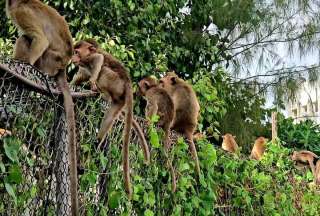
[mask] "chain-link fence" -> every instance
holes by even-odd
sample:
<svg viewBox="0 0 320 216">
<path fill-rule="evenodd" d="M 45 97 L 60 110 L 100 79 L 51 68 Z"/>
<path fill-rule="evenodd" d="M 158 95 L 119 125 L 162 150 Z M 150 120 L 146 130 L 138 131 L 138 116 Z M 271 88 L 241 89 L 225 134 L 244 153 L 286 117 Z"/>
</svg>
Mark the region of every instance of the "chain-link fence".
<svg viewBox="0 0 320 216">
<path fill-rule="evenodd" d="M 64 120 L 63 99 L 54 81 L 53 81 L 31 66 L 17 61 L 0 58 L 0 128 L 13 135 L 21 144 L 17 163 L 22 172 L 22 179 L 17 185 L 15 193 L 17 200 L 16 204 L 10 194 L 0 188 L 0 205 L 5 205 L 0 215 L 70 215 L 71 209 L 71 197 L 70 190 L 67 133 Z M 105 204 L 108 199 L 106 191 L 109 173 L 107 164 L 101 167 L 100 161 L 96 161 L 96 169 L 87 168 L 86 159 L 92 157 L 97 157 L 89 152 L 98 152 L 95 145 L 96 133 L 103 115 L 102 111 L 106 109 L 107 105 L 96 93 L 89 91 L 72 91 L 75 107 L 77 134 L 78 143 L 89 145 L 77 146 L 78 168 L 78 175 L 86 174 L 95 175 L 96 183 L 94 187 L 91 185 L 78 187 L 80 215 L 86 215 L 86 206 L 96 206 L 94 212 L 98 215 L 100 211 L 99 204 Z M 122 139 L 123 121 L 117 120 L 103 147 L 102 152 L 109 158 L 108 147 L 113 144 L 122 145 Z M 139 144 L 138 137 L 133 129 L 131 140 L 131 144 Z M 0 144 L 4 143 L 7 138 L 0 134 Z M 136 119 L 140 125 L 146 124 L 143 119 Z M 1 149 L 2 153 L 7 150 Z M 108 159 L 108 163 L 113 162 Z"/>
<path fill-rule="evenodd" d="M 0 215 L 70 215 L 71 209 L 71 199 L 69 175 L 68 147 L 66 140 L 67 133 L 66 131 L 62 97 L 54 81 L 50 79 L 29 65 L 12 60 L 0 58 L 0 128 L 13 135 L 14 139 L 10 137 L 4 138 L 4 134 L 0 134 L 0 170 L 2 170 L 1 164 L 16 163 L 12 167 L 16 167 L 17 172 L 13 172 L 16 176 L 4 175 L 8 171 L 0 173 L 0 179 L 6 186 L 6 182 L 15 184 L 14 197 L 8 188 L 0 187 Z M 77 89 L 72 91 L 75 107 L 77 133 L 78 183 L 79 211 L 81 215 L 87 215 L 87 209 L 91 208 L 94 215 L 103 215 L 101 207 L 108 204 L 108 183 L 111 175 L 110 171 L 116 157 L 122 158 L 109 150 L 110 145 L 122 145 L 123 121 L 117 120 L 107 138 L 102 151 L 96 150 L 96 133 L 103 115 L 103 110 L 107 109 L 107 104 L 94 92 Z M 218 195 L 219 197 L 215 208 L 218 215 L 244 215 L 241 209 L 233 208 L 231 203 L 232 191 L 222 188 Z M 10 143 L 19 143 L 20 149 L 17 156 L 17 161 L 13 162 L 7 157 L 1 158 L 1 155 L 10 155 Z M 139 145 L 140 140 L 133 129 L 131 140 L 131 145 Z M 143 119 L 137 118 L 138 122 L 147 134 L 147 128 L 146 123 Z M 171 132 L 170 137 L 172 142 L 176 142 L 178 135 Z M 133 172 L 140 173 L 145 171 L 140 167 L 132 168 Z M 117 210 L 109 210 L 108 215 L 117 215 Z M 21 174 L 21 179 L 14 179 L 19 177 L 19 170 Z"/>
</svg>

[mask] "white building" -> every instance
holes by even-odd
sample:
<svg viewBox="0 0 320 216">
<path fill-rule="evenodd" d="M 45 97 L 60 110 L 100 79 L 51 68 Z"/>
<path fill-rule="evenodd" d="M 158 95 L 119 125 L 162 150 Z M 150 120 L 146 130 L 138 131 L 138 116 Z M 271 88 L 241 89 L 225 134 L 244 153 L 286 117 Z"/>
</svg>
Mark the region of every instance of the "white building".
<svg viewBox="0 0 320 216">
<path fill-rule="evenodd" d="M 290 117 L 291 117 L 297 122 L 303 121 L 309 119 L 314 121 L 318 123 L 320 123 L 320 115 L 319 111 L 320 109 L 319 105 L 320 95 L 320 85 L 312 86 L 307 82 L 303 82 L 299 91 L 298 91 L 296 99 L 293 101 L 288 102 L 286 105 L 286 112 L 289 118 Z"/>
</svg>

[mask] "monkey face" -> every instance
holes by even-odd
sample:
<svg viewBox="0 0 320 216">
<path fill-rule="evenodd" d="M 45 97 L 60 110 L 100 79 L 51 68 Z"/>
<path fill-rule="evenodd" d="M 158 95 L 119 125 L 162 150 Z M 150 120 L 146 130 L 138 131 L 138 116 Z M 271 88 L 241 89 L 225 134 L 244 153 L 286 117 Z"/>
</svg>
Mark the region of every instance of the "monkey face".
<svg viewBox="0 0 320 216">
<path fill-rule="evenodd" d="M 145 96 L 146 92 L 151 88 L 153 87 L 157 87 L 158 85 L 157 79 L 151 76 L 149 77 L 147 77 L 141 80 L 138 85 L 139 87 L 139 93 L 143 96 Z"/>
<path fill-rule="evenodd" d="M 144 79 L 142 80 L 138 83 L 139 88 L 138 90 L 138 94 L 142 96 L 145 96 L 146 92 L 149 88 L 149 86 L 148 81 L 147 83 Z"/>
<path fill-rule="evenodd" d="M 76 65 L 78 65 L 88 57 L 92 54 L 96 52 L 96 48 L 91 44 L 87 42 L 83 42 L 83 41 L 75 45 L 74 49 L 74 53 L 72 57 L 72 62 Z"/>
</svg>

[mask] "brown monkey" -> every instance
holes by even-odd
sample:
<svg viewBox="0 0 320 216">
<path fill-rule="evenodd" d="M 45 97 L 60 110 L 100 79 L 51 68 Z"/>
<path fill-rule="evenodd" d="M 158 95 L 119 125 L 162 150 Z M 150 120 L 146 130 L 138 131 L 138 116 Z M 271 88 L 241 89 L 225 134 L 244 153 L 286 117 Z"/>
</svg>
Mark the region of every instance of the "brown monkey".
<svg viewBox="0 0 320 216">
<path fill-rule="evenodd" d="M 315 183 L 316 185 L 320 185 L 320 160 L 318 160 L 316 164 L 315 173 Z"/>
<path fill-rule="evenodd" d="M 231 134 L 228 133 L 221 137 L 223 137 L 222 149 L 229 152 L 234 153 L 237 151 L 238 147 L 238 146 L 235 140 L 236 137 Z"/>
<path fill-rule="evenodd" d="M 172 100 L 169 94 L 162 88 L 158 87 L 158 80 L 154 77 L 149 76 L 143 79 L 138 83 L 139 89 L 139 93 L 146 98 L 147 104 L 145 112 L 146 117 L 150 120 L 153 115 L 158 115 L 160 118 L 158 122 L 159 127 L 163 128 L 165 135 L 165 151 L 168 152 L 170 148 L 170 144 L 169 135 L 171 125 L 174 118 L 174 105 Z M 172 191 L 175 192 L 176 186 L 175 173 L 171 162 L 167 161 L 172 177 Z"/>
<path fill-rule="evenodd" d="M 108 112 L 105 112 L 105 115 L 101 125 L 101 128 L 98 133 L 98 140 L 101 141 L 99 145 L 100 146 L 111 128 L 114 120 L 116 118 L 120 115 L 122 110 L 126 107 L 124 136 L 123 141 L 123 165 L 125 184 L 126 189 L 130 198 L 132 194 L 130 179 L 129 154 L 129 145 L 130 133 L 133 120 L 133 97 L 131 81 L 125 67 L 116 59 L 112 55 L 101 50 L 97 42 L 92 39 L 88 39 L 76 43 L 74 47 L 75 52 L 72 59 L 73 63 L 80 66 L 78 71 L 71 83 L 76 84 L 89 80 L 91 84 L 91 88 L 95 90 L 97 89 L 105 100 L 111 99 L 112 103 Z M 149 161 L 149 151 L 146 143 L 141 143 L 143 147 L 148 161 Z M 137 125 L 141 130 L 140 126 Z"/>
<path fill-rule="evenodd" d="M 146 77 L 140 81 L 138 85 L 140 94 L 146 98 L 147 102 L 146 111 L 145 109 L 145 114 L 147 118 L 151 119 L 152 116 L 157 114 L 160 118 L 157 124 L 164 129 L 165 135 L 165 149 L 168 150 L 170 146 L 169 145 L 169 133 L 170 127 L 174 118 L 174 105 L 172 100 L 168 93 L 162 88 L 158 87 L 158 82 L 155 78 L 151 77 Z"/>
<path fill-rule="evenodd" d="M 309 165 L 311 169 L 314 176 L 315 176 L 315 171 L 314 160 L 315 160 L 319 158 L 317 155 L 310 151 L 303 150 L 301 151 L 294 151 L 291 158 L 294 161 L 306 163 L 309 163 Z"/>
<path fill-rule="evenodd" d="M 52 77 L 55 77 L 59 88 L 63 94 L 68 132 L 70 167 L 71 193 L 74 194 L 72 202 L 72 209 L 77 211 L 78 207 L 76 171 L 76 144 L 74 106 L 70 90 L 66 78 L 66 68 L 72 56 L 73 50 L 73 40 L 67 23 L 63 17 L 54 9 L 38 0 L 6 0 L 6 12 L 22 35 L 17 39 L 14 50 L 14 58 L 21 61 L 28 63 L 34 66 L 44 73 Z M 78 212 L 72 212 L 73 215 L 78 215 Z"/>
<path fill-rule="evenodd" d="M 197 97 L 191 85 L 190 85 L 182 79 L 178 78 L 174 73 L 169 72 L 166 76 L 160 79 L 159 86 L 165 89 L 169 94 L 173 100 L 175 113 L 174 119 L 171 128 L 176 131 L 183 134 L 186 137 L 189 144 L 189 148 L 195 163 L 197 174 L 200 175 L 200 167 L 197 152 L 195 145 L 193 141 L 193 134 L 197 126 L 198 119 L 200 107 Z"/>
<path fill-rule="evenodd" d="M 254 144 L 253 148 L 251 152 L 250 158 L 253 159 L 257 160 L 261 160 L 262 157 L 264 153 L 265 152 L 267 139 L 263 138 L 265 137 L 260 137 L 258 138 L 257 138 Z"/>
</svg>

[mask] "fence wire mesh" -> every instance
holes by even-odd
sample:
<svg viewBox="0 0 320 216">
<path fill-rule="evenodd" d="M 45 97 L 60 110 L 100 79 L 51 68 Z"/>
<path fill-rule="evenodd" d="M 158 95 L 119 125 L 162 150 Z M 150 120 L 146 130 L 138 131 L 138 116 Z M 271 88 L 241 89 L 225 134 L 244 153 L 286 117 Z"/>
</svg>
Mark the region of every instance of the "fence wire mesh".
<svg viewBox="0 0 320 216">
<path fill-rule="evenodd" d="M 45 76 L 40 72 L 29 65 L 8 59 L 0 58 L 0 64 L 4 68 L 0 68 L 0 128 L 9 132 L 21 142 L 21 146 L 18 157 L 18 164 L 22 171 L 23 180 L 19 181 L 15 192 L 19 202 L 15 204 L 14 199 L 4 190 L 0 189 L 0 205 L 5 205 L 4 210 L 0 215 L 70 215 L 70 203 L 69 172 L 68 153 L 65 122 L 62 99 L 54 81 Z M 94 144 L 97 130 L 103 116 L 103 112 L 108 106 L 102 99 L 89 92 L 77 92 L 72 92 L 74 97 L 77 129 L 77 137 L 79 145 L 77 149 L 79 181 L 90 177 L 96 181 L 93 188 L 92 184 L 78 187 L 80 215 L 87 215 L 85 209 L 89 206 L 95 209 L 96 214 L 100 213 L 99 204 L 107 203 L 108 197 L 106 190 L 108 178 L 112 173 L 107 172 L 113 160 L 108 160 L 108 164 L 100 165 L 101 154 L 96 154 L 97 150 Z M 110 145 L 122 146 L 122 136 L 123 124 L 122 120 L 117 120 L 103 147 L 102 151 L 106 158 L 112 158 L 107 150 Z M 131 134 L 131 144 L 138 145 L 139 141 L 134 129 Z M 87 167 L 86 160 L 90 157 L 97 161 L 95 167 Z M 0 144 L 7 142 L 7 138 L 1 135 Z M 136 120 L 141 124 L 145 124 L 142 118 Z M 7 72 L 12 70 L 14 74 Z"/>
<path fill-rule="evenodd" d="M 21 171 L 21 178 L 11 180 L 15 183 L 15 198 L 0 184 L 0 215 L 70 215 L 71 207 L 71 196 L 70 191 L 68 153 L 65 122 L 62 99 L 53 81 L 29 65 L 0 57 L 0 129 L 5 129 L 7 133 L 11 133 L 15 139 L 13 140 L 0 134 L 0 152 L 6 152 L 10 142 L 20 142 L 20 148 L 16 160 L 11 167 L 15 167 Z M 101 98 L 89 91 L 83 91 L 79 89 L 73 89 L 75 106 L 77 133 L 78 181 L 79 209 L 80 215 L 88 215 L 88 209 L 93 209 L 94 215 L 105 215 L 102 207 L 108 204 L 108 188 L 111 175 L 116 174 L 110 172 L 112 166 L 121 166 L 119 153 L 109 151 L 111 145 L 115 145 L 121 148 L 122 142 L 123 120 L 117 120 L 114 125 L 103 146 L 103 151 L 98 151 L 96 144 L 96 135 L 104 111 L 108 106 Z M 245 215 L 240 209 L 232 208 L 230 201 L 233 193 L 226 188 L 222 188 L 218 195 L 216 207 L 217 215 Z M 138 137 L 133 128 L 131 137 L 131 145 L 139 145 Z M 146 122 L 140 118 L 136 119 L 147 135 L 147 129 Z M 141 173 L 146 172 L 142 166 L 136 167 L 131 167 L 133 173 Z M 130 160 L 137 160 L 138 152 L 130 152 Z M 177 134 L 171 132 L 170 137 L 173 143 L 179 138 Z M 108 210 L 108 215 L 119 215 L 118 210 Z M 10 176 L 5 176 L 2 171 L 0 178 L 10 182 Z M 10 158 L 2 158 L 0 153 L 0 162 L 7 163 Z M 121 176 L 118 182 L 122 183 Z"/>
</svg>

